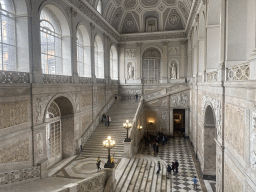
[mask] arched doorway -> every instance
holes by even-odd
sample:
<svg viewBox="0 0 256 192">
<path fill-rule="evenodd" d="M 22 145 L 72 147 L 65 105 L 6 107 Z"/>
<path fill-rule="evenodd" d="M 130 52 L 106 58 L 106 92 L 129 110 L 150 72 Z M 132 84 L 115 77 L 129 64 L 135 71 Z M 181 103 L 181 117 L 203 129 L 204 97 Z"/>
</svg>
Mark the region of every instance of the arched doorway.
<svg viewBox="0 0 256 192">
<path fill-rule="evenodd" d="M 207 179 L 214 179 L 216 176 L 216 144 L 215 140 L 216 136 L 216 128 L 214 111 L 210 105 L 209 104 L 206 108 L 205 112 L 204 125 L 204 166 L 203 170 L 204 178 Z"/>
<path fill-rule="evenodd" d="M 74 130 L 74 121 L 73 108 L 72 104 L 68 98 L 61 96 L 51 101 L 47 108 L 45 116 L 46 128 L 46 151 L 48 160 L 47 167 L 49 168 L 58 162 L 63 158 L 69 157 L 75 154 Z"/>
</svg>

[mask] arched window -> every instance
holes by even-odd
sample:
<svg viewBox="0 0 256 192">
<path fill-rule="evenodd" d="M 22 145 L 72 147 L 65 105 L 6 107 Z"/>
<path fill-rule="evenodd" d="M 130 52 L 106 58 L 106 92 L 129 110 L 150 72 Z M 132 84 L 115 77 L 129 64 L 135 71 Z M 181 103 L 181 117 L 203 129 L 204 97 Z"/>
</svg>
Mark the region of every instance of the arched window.
<svg viewBox="0 0 256 192">
<path fill-rule="evenodd" d="M 95 74 L 96 78 L 104 78 L 104 57 L 103 44 L 101 38 L 98 36 L 95 37 L 94 46 L 94 54 L 95 70 Z"/>
<path fill-rule="evenodd" d="M 111 79 L 119 80 L 118 79 L 118 60 L 117 51 L 115 47 L 113 46 L 111 46 L 110 53 L 110 75 Z"/>
<path fill-rule="evenodd" d="M 102 13 L 102 4 L 101 0 L 99 0 L 97 6 L 97 10 L 101 15 Z"/>
<path fill-rule="evenodd" d="M 91 57 L 90 44 L 90 40 L 89 35 L 86 29 L 83 25 L 80 25 L 77 30 L 77 61 L 78 75 L 81 77 L 91 77 Z"/>
<path fill-rule="evenodd" d="M 158 49 L 154 48 L 149 48 L 144 52 L 143 57 L 143 78 L 146 80 L 156 80 L 160 79 L 160 68 L 161 54 Z"/>
<path fill-rule="evenodd" d="M 27 15 L 26 3 L 22 0 L 18 1 L 14 0 L 0 0 L 0 12 L 1 10 L 0 19 L 0 31 L 1 29 L 0 36 L 0 70 L 9 71 L 18 71 L 29 72 L 29 62 L 28 57 L 29 52 L 28 45 L 28 32 L 26 28 L 28 23 L 27 18 L 24 16 Z M 23 15 L 23 18 L 19 17 L 16 12 Z M 19 47 L 19 50 L 16 48 Z"/>
<path fill-rule="evenodd" d="M 71 68 L 70 45 L 70 35 L 68 26 L 64 16 L 56 7 L 52 6 L 46 6 L 41 12 L 40 16 L 41 46 L 41 57 L 42 73 L 45 74 L 68 75 L 71 75 Z"/>
</svg>

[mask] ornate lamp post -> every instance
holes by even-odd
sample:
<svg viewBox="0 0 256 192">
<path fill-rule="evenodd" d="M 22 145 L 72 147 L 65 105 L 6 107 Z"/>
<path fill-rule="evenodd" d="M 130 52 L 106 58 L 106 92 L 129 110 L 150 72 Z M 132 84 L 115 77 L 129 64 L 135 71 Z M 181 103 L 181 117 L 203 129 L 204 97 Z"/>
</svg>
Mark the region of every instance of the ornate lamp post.
<svg viewBox="0 0 256 192">
<path fill-rule="evenodd" d="M 106 164 L 105 163 L 104 168 L 114 168 L 115 164 L 114 166 L 114 162 L 111 162 L 110 151 L 111 148 L 115 147 L 115 141 L 113 140 L 111 140 L 111 136 L 108 136 L 107 140 L 103 141 L 103 146 L 108 149 L 108 160 Z"/>
<path fill-rule="evenodd" d="M 128 119 L 127 121 L 126 119 L 126 123 L 123 124 L 123 126 L 127 131 L 127 138 L 123 141 L 126 142 L 131 142 L 131 140 L 132 139 L 128 138 L 128 131 L 132 126 L 131 122 L 130 124 Z"/>
</svg>

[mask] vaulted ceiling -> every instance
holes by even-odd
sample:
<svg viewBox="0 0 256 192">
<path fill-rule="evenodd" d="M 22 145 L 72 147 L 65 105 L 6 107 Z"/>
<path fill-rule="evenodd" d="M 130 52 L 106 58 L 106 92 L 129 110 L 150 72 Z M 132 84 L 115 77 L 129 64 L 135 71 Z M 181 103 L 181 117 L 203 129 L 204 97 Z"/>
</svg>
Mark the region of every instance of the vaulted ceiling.
<svg viewBox="0 0 256 192">
<path fill-rule="evenodd" d="M 151 18 L 155 18 L 157 21 L 157 31 L 165 31 L 180 30 L 184 30 L 187 24 L 191 9 L 193 0 L 102 0 L 102 15 L 118 32 L 122 34 L 129 33 L 137 33 L 146 32 L 146 19 Z M 92 6 L 96 8 L 98 0 L 87 0 Z"/>
</svg>

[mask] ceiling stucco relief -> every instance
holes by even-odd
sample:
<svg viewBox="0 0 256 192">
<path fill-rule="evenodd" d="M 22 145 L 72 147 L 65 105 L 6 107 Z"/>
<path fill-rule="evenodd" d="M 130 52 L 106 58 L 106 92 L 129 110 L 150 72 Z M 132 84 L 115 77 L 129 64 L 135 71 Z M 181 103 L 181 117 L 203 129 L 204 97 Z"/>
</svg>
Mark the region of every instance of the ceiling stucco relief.
<svg viewBox="0 0 256 192">
<path fill-rule="evenodd" d="M 115 1 L 117 5 L 121 5 L 121 1 L 123 0 L 115 0 Z"/>
<path fill-rule="evenodd" d="M 138 27 L 136 22 L 132 14 L 131 13 L 127 13 L 126 18 L 124 20 L 122 29 L 122 33 L 127 33 L 138 32 Z"/>
<path fill-rule="evenodd" d="M 129 9 L 130 8 L 134 8 L 136 4 L 137 1 L 135 0 L 125 0 L 124 3 L 125 7 Z"/>
<path fill-rule="evenodd" d="M 181 1 L 180 3 L 179 1 L 178 6 L 183 14 L 187 22 L 188 18 L 189 15 L 185 6 Z"/>
<path fill-rule="evenodd" d="M 149 7 L 155 6 L 161 1 L 157 0 L 141 0 L 142 5 Z"/>
<path fill-rule="evenodd" d="M 124 11 L 122 7 L 118 7 L 120 8 L 117 8 L 112 18 L 111 26 L 112 25 L 118 32 L 118 26 L 119 28 L 120 21 L 124 12 Z"/>
<path fill-rule="evenodd" d="M 184 28 L 181 17 L 180 16 L 176 9 L 172 9 L 170 12 L 165 25 L 165 30 L 180 30 L 184 29 Z"/>
<path fill-rule="evenodd" d="M 175 5 L 176 4 L 176 0 L 163 0 L 163 2 L 164 2 L 168 5 Z"/>
</svg>

